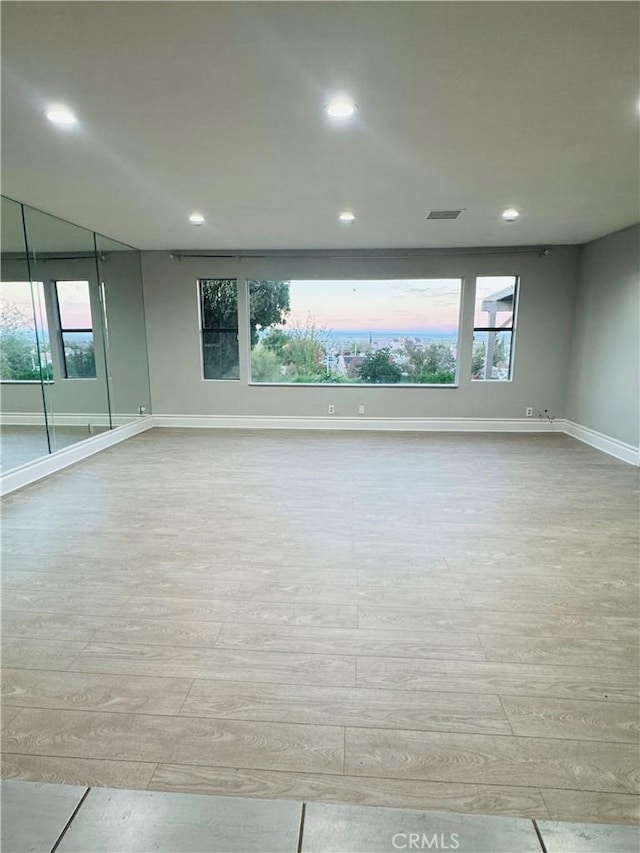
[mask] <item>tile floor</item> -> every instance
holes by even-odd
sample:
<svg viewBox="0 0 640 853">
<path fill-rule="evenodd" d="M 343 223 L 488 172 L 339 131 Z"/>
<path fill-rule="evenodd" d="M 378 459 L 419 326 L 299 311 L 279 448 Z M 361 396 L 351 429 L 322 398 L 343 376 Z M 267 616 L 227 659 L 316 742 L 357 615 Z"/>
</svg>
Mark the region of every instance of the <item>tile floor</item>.
<svg viewBox="0 0 640 853">
<path fill-rule="evenodd" d="M 580 824 L 449 813 L 270 800 L 156 792 L 148 792 L 9 781 L 2 782 L 2 853 L 78 853 L 288 853 L 394 853 L 399 850 L 457 850 L 461 853 L 636 853 L 640 840 L 637 827 L 599 824 Z"/>
<path fill-rule="evenodd" d="M 638 471 L 564 436 L 273 432 L 154 429 L 9 497 L 3 502 L 3 773 L 6 778 L 76 785 L 386 807 L 607 824 L 634 823 L 638 814 Z"/>
</svg>

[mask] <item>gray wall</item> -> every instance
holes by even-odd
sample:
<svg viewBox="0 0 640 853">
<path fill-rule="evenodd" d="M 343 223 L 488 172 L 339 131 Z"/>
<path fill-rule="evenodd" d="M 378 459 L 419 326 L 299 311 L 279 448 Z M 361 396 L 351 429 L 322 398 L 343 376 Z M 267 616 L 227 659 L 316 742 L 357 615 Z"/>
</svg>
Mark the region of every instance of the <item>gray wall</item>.
<svg viewBox="0 0 640 853">
<path fill-rule="evenodd" d="M 370 257 L 346 258 L 330 253 L 286 259 L 274 257 L 221 259 L 205 258 L 172 259 L 167 252 L 143 252 L 143 275 L 153 414 L 325 416 L 332 402 L 338 416 L 357 416 L 358 406 L 365 404 L 367 417 L 421 417 L 522 418 L 528 405 L 540 410 L 547 408 L 557 417 L 564 417 L 575 284 L 579 251 L 578 247 L 554 247 L 548 256 L 515 251 L 493 254 L 412 253 L 408 259 Z M 459 387 L 425 388 L 259 386 L 248 385 L 248 328 L 240 328 L 241 381 L 203 381 L 198 320 L 197 278 L 222 277 L 281 279 L 302 278 L 461 277 L 466 279 L 461 325 Z M 520 275 L 521 287 L 512 382 L 470 382 L 473 316 L 472 280 L 477 275 L 515 275 Z"/>
<path fill-rule="evenodd" d="M 150 414 L 150 397 L 145 317 L 139 253 L 135 251 L 104 252 L 104 260 L 100 262 L 100 273 L 105 286 L 105 294 L 108 340 L 108 367 L 111 380 L 110 387 L 112 412 L 117 415 L 138 415 L 140 407 L 145 407 Z"/>
<path fill-rule="evenodd" d="M 639 400 L 640 378 L 640 226 L 633 226 L 592 242 L 583 247 L 580 260 L 570 364 L 567 416 L 571 421 L 637 447 L 640 442 L 640 419 Z"/>
</svg>

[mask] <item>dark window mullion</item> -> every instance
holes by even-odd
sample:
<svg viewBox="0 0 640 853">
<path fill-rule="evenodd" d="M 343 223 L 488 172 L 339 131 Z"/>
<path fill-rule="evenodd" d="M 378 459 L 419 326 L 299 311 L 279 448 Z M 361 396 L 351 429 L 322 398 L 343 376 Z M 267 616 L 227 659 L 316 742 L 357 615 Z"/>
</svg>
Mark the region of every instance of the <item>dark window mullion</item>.
<svg viewBox="0 0 640 853">
<path fill-rule="evenodd" d="M 513 332 L 514 326 L 510 326 L 508 327 L 474 327 L 474 332 Z"/>
</svg>

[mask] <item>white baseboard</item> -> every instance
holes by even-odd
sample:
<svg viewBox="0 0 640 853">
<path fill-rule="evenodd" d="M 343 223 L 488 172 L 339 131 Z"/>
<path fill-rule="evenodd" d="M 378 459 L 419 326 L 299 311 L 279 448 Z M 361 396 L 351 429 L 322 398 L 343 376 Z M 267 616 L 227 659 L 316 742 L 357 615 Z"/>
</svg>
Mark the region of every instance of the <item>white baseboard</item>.
<svg viewBox="0 0 640 853">
<path fill-rule="evenodd" d="M 94 426 L 109 427 L 111 423 L 115 426 L 124 426 L 143 417 L 137 413 L 133 414 L 118 414 L 112 415 L 111 422 L 107 413 L 60 413 L 52 412 L 47 415 L 48 426 L 76 426 L 85 427 L 89 425 Z M 43 413 L 6 412 L 0 414 L 0 426 L 45 426 L 45 419 Z"/>
<path fill-rule="evenodd" d="M 636 466 L 640 465 L 640 449 L 636 447 L 605 435 L 601 433 L 568 420 L 563 420 L 562 425 L 563 431 L 568 435 L 594 448 L 629 464 Z"/>
<path fill-rule="evenodd" d="M 638 448 L 609 437 L 590 429 L 563 419 L 552 421 L 534 419 L 408 418 L 343 418 L 334 416 L 313 418 L 277 416 L 204 416 L 157 415 L 138 417 L 133 421 L 80 442 L 15 469 L 0 477 L 0 495 L 6 495 L 153 427 L 237 429 L 412 431 L 425 432 L 503 432 L 567 434 L 602 452 L 635 466 L 640 465 L 640 452 Z"/>
<path fill-rule="evenodd" d="M 12 470 L 0 477 L 0 495 L 5 495 L 24 487 L 133 436 L 152 428 L 154 424 L 152 416 L 140 417 L 135 421 L 84 440 Z"/>
<path fill-rule="evenodd" d="M 640 449 L 563 419 L 552 420 L 525 418 L 504 419 L 500 418 L 384 418 L 358 417 L 348 418 L 333 416 L 309 417 L 265 416 L 154 415 L 155 426 L 182 428 L 317 430 L 348 430 L 440 432 L 503 432 L 567 434 L 609 455 L 633 465 L 639 465 Z"/>
<path fill-rule="evenodd" d="M 546 420 L 529 419 L 413 418 L 381 418 L 361 417 L 347 418 L 334 416 L 312 417 L 265 416 L 217 416 L 153 415 L 157 427 L 303 430 L 415 431 L 468 432 L 562 432 L 557 421 L 553 423 Z"/>
</svg>

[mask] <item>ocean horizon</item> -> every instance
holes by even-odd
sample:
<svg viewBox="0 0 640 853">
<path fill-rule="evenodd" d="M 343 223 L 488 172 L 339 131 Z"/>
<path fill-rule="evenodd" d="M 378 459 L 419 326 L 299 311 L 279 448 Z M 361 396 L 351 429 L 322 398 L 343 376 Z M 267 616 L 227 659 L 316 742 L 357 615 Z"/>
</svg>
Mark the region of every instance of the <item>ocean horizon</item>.
<svg viewBox="0 0 640 853">
<path fill-rule="evenodd" d="M 381 330 L 377 329 L 367 330 L 368 329 L 334 330 L 329 329 L 325 332 L 329 337 L 344 340 L 364 340 L 385 338 L 386 339 L 400 339 L 409 338 L 456 342 L 457 340 L 457 333 L 446 330 L 434 329 Z"/>
</svg>

